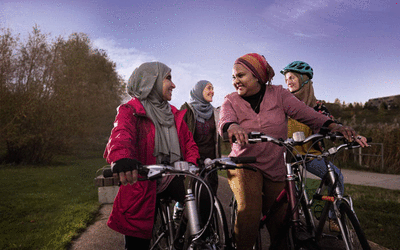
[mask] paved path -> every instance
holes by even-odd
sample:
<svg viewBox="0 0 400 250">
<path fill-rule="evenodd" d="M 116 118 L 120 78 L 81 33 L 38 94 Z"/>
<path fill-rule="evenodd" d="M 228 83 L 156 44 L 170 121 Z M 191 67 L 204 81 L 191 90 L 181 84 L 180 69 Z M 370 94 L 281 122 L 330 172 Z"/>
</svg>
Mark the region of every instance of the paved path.
<svg viewBox="0 0 400 250">
<path fill-rule="evenodd" d="M 383 174 L 377 173 L 365 172 L 352 170 L 342 169 L 341 171 L 344 177 L 344 183 L 348 183 L 358 185 L 370 186 L 379 187 L 387 189 L 400 190 L 400 175 Z M 319 178 L 308 172 L 307 173 L 307 177 L 312 178 Z"/>
<path fill-rule="evenodd" d="M 87 229 L 81 236 L 72 243 L 70 250 L 101 250 L 124 249 L 124 244 L 122 235 L 108 228 L 106 224 L 107 220 L 112 208 L 112 204 L 106 204 L 101 207 L 99 215 L 95 222 L 90 226 Z M 342 169 L 345 180 L 345 183 L 349 183 L 353 184 L 380 187 L 388 189 L 395 189 L 400 190 L 400 175 L 376 174 L 377 173 L 362 172 Z M 220 177 L 220 183 L 218 192 L 218 196 L 223 204 L 228 219 L 229 217 L 229 202 L 232 194 L 225 178 Z M 373 250 L 385 250 L 386 248 L 381 247 L 371 242 L 371 246 Z M 263 233 L 264 237 L 268 238 L 268 234 L 265 229 Z M 308 172 L 308 177 L 313 178 L 318 178 L 309 173 Z"/>
</svg>

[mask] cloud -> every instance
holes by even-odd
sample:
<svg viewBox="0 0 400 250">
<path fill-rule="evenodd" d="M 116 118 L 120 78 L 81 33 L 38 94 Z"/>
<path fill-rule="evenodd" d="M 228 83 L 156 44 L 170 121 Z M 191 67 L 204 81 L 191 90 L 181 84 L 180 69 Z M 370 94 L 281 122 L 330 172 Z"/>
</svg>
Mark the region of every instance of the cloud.
<svg viewBox="0 0 400 250">
<path fill-rule="evenodd" d="M 221 81 L 220 73 L 216 71 L 212 71 L 205 69 L 199 65 L 192 63 L 183 63 L 179 62 L 177 63 L 172 63 L 170 66 L 172 70 L 172 77 L 176 87 L 173 92 L 171 103 L 179 108 L 183 103 L 189 101 L 190 97 L 190 91 L 198 81 L 203 80 L 208 80 L 213 84 L 215 93 L 212 104 L 215 106 L 220 106 L 222 103 L 223 97 L 228 93 L 225 91 L 226 87 L 226 81 L 224 86 L 224 81 Z"/>
<path fill-rule="evenodd" d="M 207 80 L 213 83 L 216 95 L 214 97 L 213 105 L 217 106 L 221 105 L 224 96 L 228 93 L 234 91 L 227 78 L 228 82 L 223 80 L 230 76 L 221 76 L 221 72 L 214 70 L 208 70 L 195 63 L 171 62 L 165 62 L 172 70 L 172 80 L 177 87 L 173 90 L 171 104 L 179 108 L 184 102 L 189 101 L 189 95 L 190 91 L 197 82 L 201 80 Z M 157 57 L 148 53 L 132 48 L 125 48 L 121 46 L 115 41 L 111 39 L 100 38 L 94 40 L 93 43 L 96 48 L 104 50 L 107 54 L 110 60 L 116 63 L 116 69 L 119 75 L 123 77 L 124 80 L 128 80 L 133 70 L 145 62 L 156 61 L 164 61 Z"/>
<path fill-rule="evenodd" d="M 343 32 L 349 24 L 347 19 L 351 18 L 356 13 L 358 17 L 362 13 L 376 11 L 383 11 L 388 9 L 389 3 L 387 0 L 378 3 L 368 0 L 337 0 L 333 1 L 327 0 L 306 0 L 294 1 L 284 0 L 282 1 L 277 1 L 273 4 L 267 7 L 263 12 L 263 17 L 268 23 L 274 27 L 287 32 L 294 36 L 313 39 L 323 37 L 330 37 L 337 33 Z"/>
<path fill-rule="evenodd" d="M 138 50 L 134 48 L 124 48 L 118 45 L 115 40 L 103 38 L 94 39 L 93 43 L 96 48 L 104 50 L 107 54 L 111 61 L 116 62 L 117 72 L 124 78 L 122 79 L 128 80 L 133 70 L 139 66 L 144 62 L 157 61 L 156 57 L 152 56 L 145 52 Z"/>
</svg>

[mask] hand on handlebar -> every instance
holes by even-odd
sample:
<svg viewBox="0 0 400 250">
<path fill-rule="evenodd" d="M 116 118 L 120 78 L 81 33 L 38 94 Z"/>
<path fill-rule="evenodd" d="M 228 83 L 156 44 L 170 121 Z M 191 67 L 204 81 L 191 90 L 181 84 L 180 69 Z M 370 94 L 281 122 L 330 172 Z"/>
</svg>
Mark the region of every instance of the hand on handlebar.
<svg viewBox="0 0 400 250">
<path fill-rule="evenodd" d="M 230 125 L 227 131 L 228 132 L 229 140 L 230 144 L 234 143 L 233 142 L 232 138 L 234 137 L 236 138 L 236 142 L 241 145 L 245 145 L 248 144 L 248 135 L 244 129 L 237 124 L 235 123 L 234 123 Z"/>
<path fill-rule="evenodd" d="M 362 147 L 368 147 L 370 146 L 367 142 L 368 139 L 366 137 L 359 135 L 358 134 L 355 138 L 355 141 Z"/>
<path fill-rule="evenodd" d="M 356 131 L 352 128 L 348 126 L 343 126 L 339 124 L 335 123 L 331 123 L 328 127 L 329 128 L 331 132 L 338 132 L 342 134 L 347 140 L 351 142 L 355 140 L 356 142 L 360 144 L 361 147 L 365 147 L 369 146 L 367 143 L 367 138 L 363 137 L 364 136 L 357 135 Z"/>
<path fill-rule="evenodd" d="M 138 181 L 138 172 L 137 167 L 142 164 L 138 161 L 133 159 L 123 158 L 113 163 L 111 169 L 112 167 L 113 176 L 115 179 L 119 179 L 122 185 L 127 185 L 128 183 L 132 185 Z"/>
</svg>

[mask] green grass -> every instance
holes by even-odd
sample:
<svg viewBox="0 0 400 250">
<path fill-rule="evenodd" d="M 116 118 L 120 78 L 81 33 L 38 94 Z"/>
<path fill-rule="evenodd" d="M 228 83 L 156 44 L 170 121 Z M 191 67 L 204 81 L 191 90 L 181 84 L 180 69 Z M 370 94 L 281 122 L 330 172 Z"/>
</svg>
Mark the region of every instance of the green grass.
<svg viewBox="0 0 400 250">
<path fill-rule="evenodd" d="M 89 223 L 93 222 L 99 210 L 99 206 L 97 194 L 97 189 L 94 184 L 96 170 L 106 164 L 99 153 L 96 158 L 76 160 L 71 163 L 65 164 L 59 163 L 55 166 L 10 166 L 0 165 L 0 178 L 1 188 L 0 211 L 0 249 L 64 249 L 70 244 L 71 240 L 86 228 Z"/>
<path fill-rule="evenodd" d="M 106 164 L 100 153 L 95 156 L 77 160 L 63 159 L 53 166 L 10 166 L 0 165 L 0 178 L 1 188 L 0 211 L 0 249 L 66 249 L 74 238 L 78 236 L 88 225 L 94 221 L 100 206 L 97 195 L 97 189 L 94 185 L 95 171 Z M 353 197 L 355 209 L 368 239 L 374 242 L 391 249 L 399 249 L 400 243 L 400 191 L 390 190 L 379 188 L 346 184 L 346 192 Z M 314 188 L 319 181 L 310 179 L 307 182 L 310 188 Z M 227 171 L 221 171 L 222 176 Z M 62 162 L 72 162 L 67 164 Z"/>
<path fill-rule="evenodd" d="M 345 182 L 345 193 L 352 197 L 354 204 L 354 208 L 358 217 L 367 239 L 380 245 L 390 249 L 399 249 L 400 243 L 400 190 L 392 190 L 375 187 L 363 186 L 347 184 Z M 311 179 L 307 179 L 307 188 L 312 191 L 316 189 L 319 184 L 319 180 Z"/>
</svg>

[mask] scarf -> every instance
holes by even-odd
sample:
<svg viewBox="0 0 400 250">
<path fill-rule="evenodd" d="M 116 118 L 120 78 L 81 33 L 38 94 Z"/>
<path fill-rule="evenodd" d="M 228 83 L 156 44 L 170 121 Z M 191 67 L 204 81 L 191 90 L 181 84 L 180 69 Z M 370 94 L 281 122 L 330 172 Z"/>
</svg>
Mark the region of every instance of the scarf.
<svg viewBox="0 0 400 250">
<path fill-rule="evenodd" d="M 291 72 L 297 76 L 300 82 L 300 86 L 299 90 L 292 92 L 299 100 L 304 102 L 307 105 L 313 108 L 315 107 L 317 100 L 314 94 L 313 83 L 306 75 L 301 75 L 295 72 Z"/>
<path fill-rule="evenodd" d="M 129 79 L 127 89 L 128 94 L 139 99 L 141 102 L 146 112 L 146 116 L 150 118 L 154 124 L 155 128 L 155 146 L 153 155 L 157 158 L 157 164 L 161 163 L 166 157 L 169 157 L 169 162 L 172 163 L 181 159 L 180 145 L 174 118 L 174 115 L 172 114 L 171 107 L 167 101 L 163 100 L 163 81 L 167 74 L 171 72 L 170 68 L 164 64 L 159 62 L 150 62 L 148 63 L 144 63 L 134 70 L 134 71 Z"/>
<path fill-rule="evenodd" d="M 195 112 L 194 111 L 195 116 L 195 120 L 200 122 L 204 124 L 206 120 L 210 119 L 213 113 L 213 107 L 210 103 L 205 100 L 203 96 L 203 92 L 205 88 L 209 82 L 204 80 L 197 82 L 193 89 L 190 92 L 190 103 L 192 106 Z"/>
</svg>

